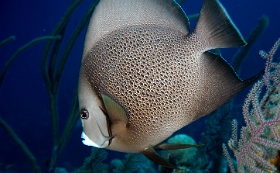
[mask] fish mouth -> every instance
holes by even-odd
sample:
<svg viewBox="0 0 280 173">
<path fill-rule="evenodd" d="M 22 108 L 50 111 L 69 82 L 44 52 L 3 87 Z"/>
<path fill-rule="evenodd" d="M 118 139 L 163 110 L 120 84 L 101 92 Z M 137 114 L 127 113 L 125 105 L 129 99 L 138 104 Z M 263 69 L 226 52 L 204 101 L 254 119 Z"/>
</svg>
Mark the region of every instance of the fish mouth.
<svg viewBox="0 0 280 173">
<path fill-rule="evenodd" d="M 82 141 L 84 145 L 91 146 L 99 148 L 103 148 L 108 147 L 111 143 L 112 138 L 111 137 L 107 137 L 103 136 L 103 140 L 104 139 L 101 143 L 102 144 L 98 144 L 94 142 L 83 132 L 82 131 L 81 138 L 84 140 Z"/>
<path fill-rule="evenodd" d="M 92 133 L 92 129 L 90 132 L 89 129 L 84 129 L 84 130 L 81 135 L 82 140 L 83 139 L 82 143 L 88 146 L 91 146 L 99 148 L 104 148 L 108 147 L 111 143 L 113 138 L 112 135 L 110 127 L 110 124 L 108 120 L 108 116 L 105 114 L 106 115 L 107 123 L 107 127 L 109 136 L 104 134 L 104 133 L 98 122 L 94 119 L 95 120 L 95 124 L 97 127 L 96 131 L 94 136 L 89 135 L 89 136 L 86 134 L 90 133 L 88 134 Z M 95 140 L 92 140 L 93 139 Z"/>
</svg>

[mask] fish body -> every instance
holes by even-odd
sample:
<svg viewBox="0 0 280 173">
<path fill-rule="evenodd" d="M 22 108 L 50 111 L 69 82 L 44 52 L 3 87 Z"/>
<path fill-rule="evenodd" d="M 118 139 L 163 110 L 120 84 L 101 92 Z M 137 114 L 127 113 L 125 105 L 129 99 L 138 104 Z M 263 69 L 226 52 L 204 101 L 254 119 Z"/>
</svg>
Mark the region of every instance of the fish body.
<svg viewBox="0 0 280 173">
<path fill-rule="evenodd" d="M 154 147 L 170 136 L 176 131 L 216 109 L 235 95 L 255 80 L 254 78 L 243 81 L 239 79 L 230 65 L 219 55 L 209 52 L 210 49 L 241 46 L 246 44 L 239 32 L 231 21 L 221 5 L 217 0 L 205 0 L 203 4 L 198 22 L 193 32 L 189 32 L 189 22 L 185 14 L 178 4 L 172 0 L 101 0 L 94 13 L 90 22 L 86 38 L 84 52 L 81 66 L 79 84 L 79 99 L 84 132 L 83 133 L 84 143 L 91 146 L 100 147 L 123 152 L 136 153 L 143 153 L 150 159 L 155 160 L 149 149 Z"/>
</svg>

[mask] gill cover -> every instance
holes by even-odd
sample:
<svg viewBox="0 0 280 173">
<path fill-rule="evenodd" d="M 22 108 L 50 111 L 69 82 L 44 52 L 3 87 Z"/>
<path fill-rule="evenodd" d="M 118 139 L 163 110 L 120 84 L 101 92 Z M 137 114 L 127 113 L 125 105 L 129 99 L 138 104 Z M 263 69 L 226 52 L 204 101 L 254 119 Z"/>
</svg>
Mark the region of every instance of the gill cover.
<svg viewBox="0 0 280 173">
<path fill-rule="evenodd" d="M 81 114 L 81 119 L 83 128 L 83 132 L 81 137 L 84 139 L 83 142 L 85 145 L 92 146 L 100 148 L 104 148 L 108 146 L 109 144 L 110 139 L 109 130 L 108 124 L 106 116 L 102 110 L 100 109 L 103 107 L 101 101 L 91 87 L 87 81 L 87 79 L 81 70 L 78 89 L 79 95 L 78 97 L 80 106 Z M 88 116 L 84 116 L 85 110 L 86 112 L 87 110 Z"/>
</svg>

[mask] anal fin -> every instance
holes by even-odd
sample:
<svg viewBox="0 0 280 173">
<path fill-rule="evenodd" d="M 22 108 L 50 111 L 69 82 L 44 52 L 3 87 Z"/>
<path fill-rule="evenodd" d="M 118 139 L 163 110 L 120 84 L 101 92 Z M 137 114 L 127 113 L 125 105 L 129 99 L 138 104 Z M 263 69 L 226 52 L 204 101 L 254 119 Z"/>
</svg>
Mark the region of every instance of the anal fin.
<svg viewBox="0 0 280 173">
<path fill-rule="evenodd" d="M 199 116 L 211 113 L 213 111 L 228 101 L 232 98 L 239 92 L 255 81 L 261 74 L 255 76 L 251 78 L 244 81 L 239 78 L 233 69 L 220 55 L 214 54 L 210 52 L 204 52 L 201 57 L 202 63 L 201 61 L 203 67 L 201 73 L 202 82 L 199 89 L 200 93 L 198 112 Z"/>
</svg>

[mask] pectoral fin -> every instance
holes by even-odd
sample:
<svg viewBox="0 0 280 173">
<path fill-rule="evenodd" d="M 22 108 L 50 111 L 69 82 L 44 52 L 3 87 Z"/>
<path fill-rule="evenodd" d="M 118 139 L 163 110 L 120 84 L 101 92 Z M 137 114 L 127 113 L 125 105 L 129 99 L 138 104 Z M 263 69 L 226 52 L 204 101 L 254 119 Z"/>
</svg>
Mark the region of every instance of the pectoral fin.
<svg viewBox="0 0 280 173">
<path fill-rule="evenodd" d="M 154 149 L 152 146 L 148 146 L 150 147 L 145 148 L 143 152 L 142 150 L 142 154 L 146 156 L 147 158 L 156 163 L 165 167 L 176 169 L 180 169 L 174 165 L 170 163 L 165 159 L 158 154 Z"/>
<path fill-rule="evenodd" d="M 108 96 L 104 94 L 101 94 L 107 113 L 108 112 L 110 119 L 112 122 L 117 121 L 121 121 L 125 123 L 126 125 L 128 122 L 128 118 L 125 111 L 123 107 L 122 107 L 114 100 Z"/>
</svg>

